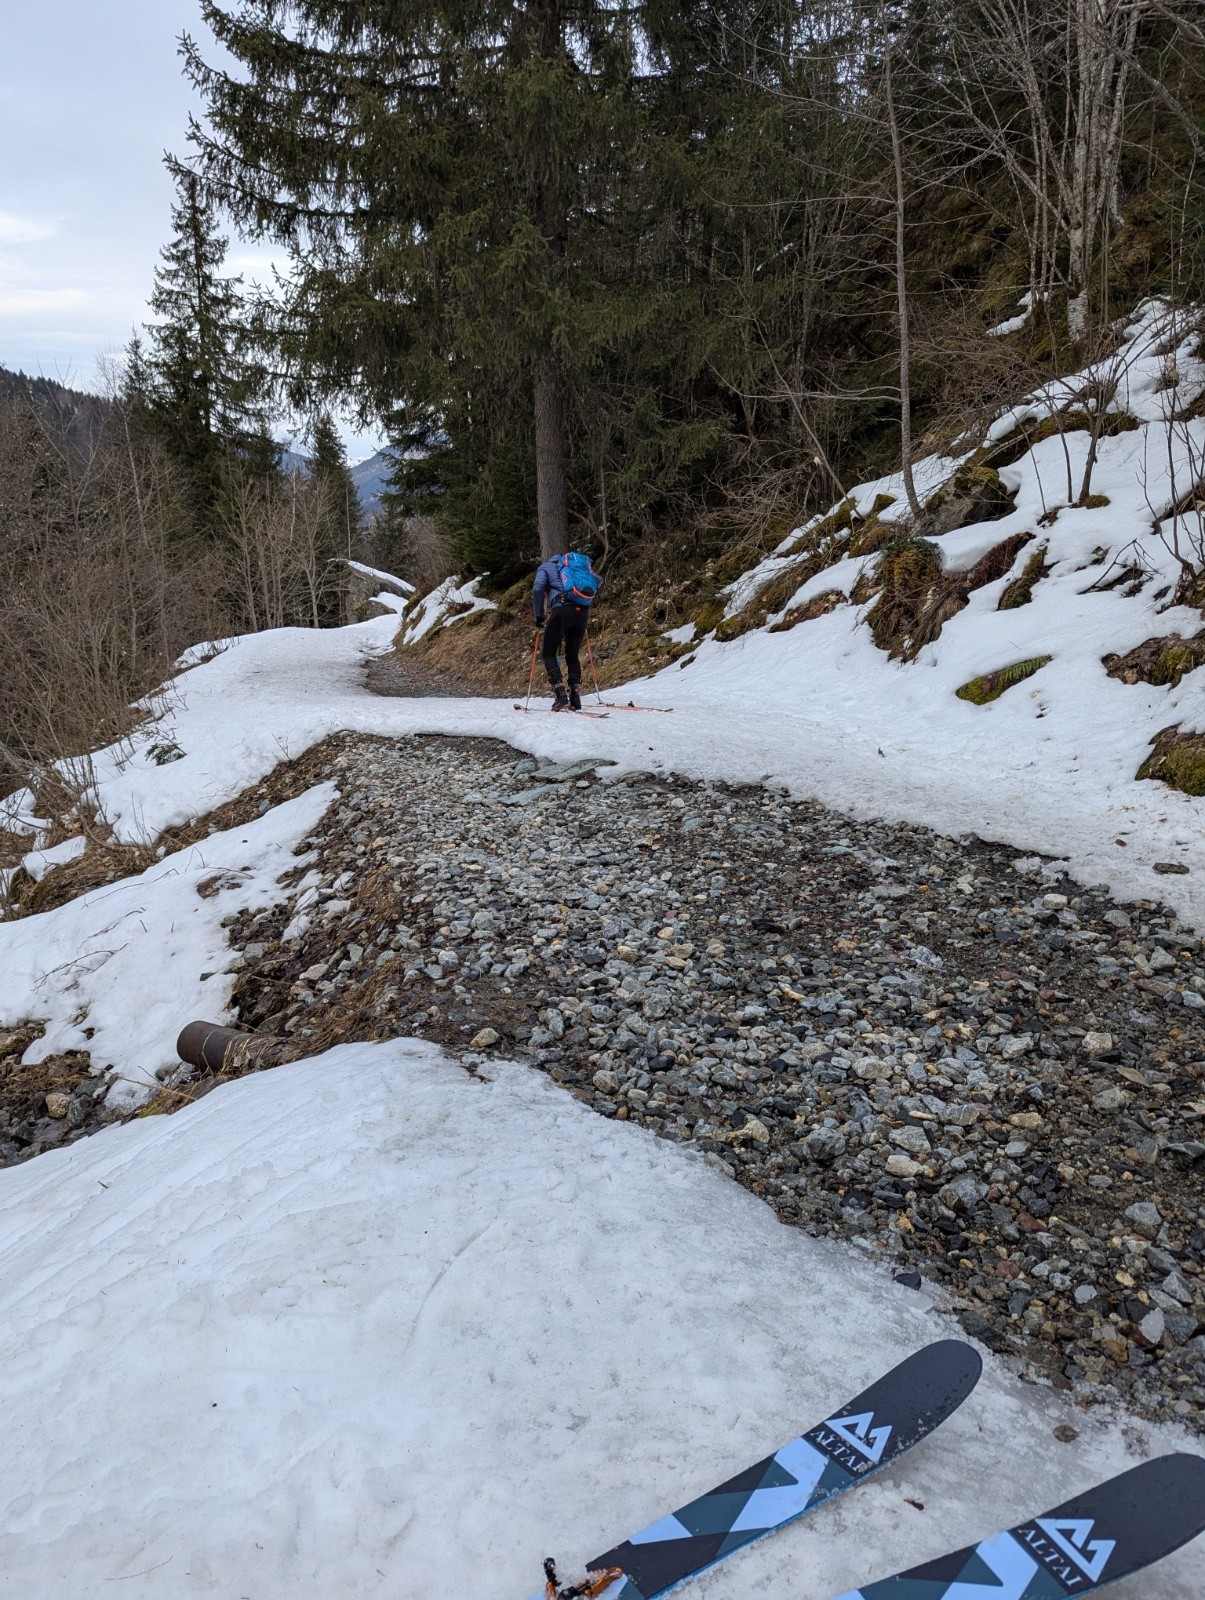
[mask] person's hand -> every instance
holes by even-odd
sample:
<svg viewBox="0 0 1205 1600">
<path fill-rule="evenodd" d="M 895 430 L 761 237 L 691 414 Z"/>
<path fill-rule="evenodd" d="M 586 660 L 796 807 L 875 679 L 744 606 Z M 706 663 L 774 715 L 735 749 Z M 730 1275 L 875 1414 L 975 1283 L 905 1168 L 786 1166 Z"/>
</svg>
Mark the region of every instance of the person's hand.
<svg viewBox="0 0 1205 1600">
<path fill-rule="evenodd" d="M 537 637 L 542 633 L 544 626 L 544 619 L 536 619 L 534 623 L 534 629 Z"/>
</svg>

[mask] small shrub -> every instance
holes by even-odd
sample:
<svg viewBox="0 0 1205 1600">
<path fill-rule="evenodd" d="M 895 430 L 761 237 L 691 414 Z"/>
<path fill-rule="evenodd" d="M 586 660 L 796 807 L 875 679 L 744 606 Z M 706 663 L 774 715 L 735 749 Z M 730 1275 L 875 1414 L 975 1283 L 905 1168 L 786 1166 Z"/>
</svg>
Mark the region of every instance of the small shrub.
<svg viewBox="0 0 1205 1600">
<path fill-rule="evenodd" d="M 957 697 L 976 705 L 984 705 L 1000 697 L 1005 691 L 1035 674 L 1052 660 L 1050 654 L 1020 661 L 971 680 L 955 691 Z"/>
<path fill-rule="evenodd" d="M 158 766 L 166 765 L 184 758 L 185 753 L 172 739 L 166 739 L 148 746 L 147 753 L 150 759 Z"/>
</svg>

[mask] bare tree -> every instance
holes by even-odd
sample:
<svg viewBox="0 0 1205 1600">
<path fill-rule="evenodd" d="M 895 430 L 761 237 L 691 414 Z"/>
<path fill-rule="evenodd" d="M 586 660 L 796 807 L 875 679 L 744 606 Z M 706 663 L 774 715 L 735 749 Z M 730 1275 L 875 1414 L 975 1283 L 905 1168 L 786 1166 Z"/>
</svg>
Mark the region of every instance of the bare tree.
<svg viewBox="0 0 1205 1600">
<path fill-rule="evenodd" d="M 1118 176 L 1141 24 L 1151 10 L 1152 0 L 981 0 L 974 6 L 956 9 L 948 35 L 949 66 L 937 83 L 978 139 L 983 153 L 998 161 L 1015 186 L 1028 240 L 1031 308 L 1043 304 L 1060 284 L 1067 292 L 1066 331 L 1077 342 L 1087 334 L 1089 277 L 1101 246 L 1122 220 Z"/>
<path fill-rule="evenodd" d="M 898 331 L 901 449 L 902 475 L 908 506 L 913 517 L 920 517 L 921 511 L 912 469 L 911 392 L 911 363 L 908 302 L 905 257 L 905 199 L 904 170 L 892 68 L 893 46 L 885 5 L 879 4 L 879 25 L 883 56 L 883 91 L 885 112 L 890 138 L 894 199 L 894 246 Z"/>
</svg>

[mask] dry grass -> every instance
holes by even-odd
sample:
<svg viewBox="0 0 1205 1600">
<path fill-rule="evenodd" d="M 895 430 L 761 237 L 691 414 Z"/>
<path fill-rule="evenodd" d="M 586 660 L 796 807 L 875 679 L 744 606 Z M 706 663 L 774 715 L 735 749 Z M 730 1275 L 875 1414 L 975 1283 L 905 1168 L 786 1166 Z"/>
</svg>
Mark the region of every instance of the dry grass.
<svg viewBox="0 0 1205 1600">
<path fill-rule="evenodd" d="M 266 806 L 273 807 L 291 799 L 321 781 L 321 772 L 350 736 L 334 734 L 293 761 L 284 761 L 262 780 L 231 801 L 183 825 L 165 831 L 153 844 L 129 845 L 98 835 L 77 860 L 51 870 L 36 884 L 22 872 L 11 885 L 7 920 L 32 915 L 63 905 L 85 893 L 145 870 L 162 852 L 172 854 L 218 832 L 244 825 L 258 817 Z"/>
</svg>

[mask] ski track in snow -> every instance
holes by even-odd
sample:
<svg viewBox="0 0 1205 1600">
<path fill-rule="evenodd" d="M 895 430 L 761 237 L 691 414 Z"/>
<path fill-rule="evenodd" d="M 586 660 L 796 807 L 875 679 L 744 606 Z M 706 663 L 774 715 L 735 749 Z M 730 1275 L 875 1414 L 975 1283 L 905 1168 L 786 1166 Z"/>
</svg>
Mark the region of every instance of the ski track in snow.
<svg viewBox="0 0 1205 1600">
<path fill-rule="evenodd" d="M 886 1268 L 777 1224 L 769 1209 L 690 1153 L 588 1112 L 532 1069 L 496 1064 L 478 1081 L 422 1043 L 351 1046 L 230 1085 L 173 1118 L 133 1122 L 0 1175 L 6 1447 L 0 1459 L 0 1593 L 27 1600 L 110 1593 L 145 1600 L 194 1595 L 306 1600 L 353 1593 L 411 1600 L 478 1594 L 523 1600 L 538 1586 L 541 1557 L 554 1551 L 566 1571 L 808 1427 L 910 1351 L 949 1331 L 924 1295 L 894 1285 Z M 1132 1463 L 1115 1417 L 1084 1418 L 1053 1391 L 1024 1389 L 991 1357 L 982 1384 L 958 1414 L 881 1478 L 709 1572 L 684 1590 L 705 1600 L 755 1596 L 820 1600 L 1008 1524 Z M 1114 1591 L 1118 1600 L 1184 1600 L 1199 1594 L 1200 1551 L 1190 1548 Z M 1184 1445 L 1174 1429 L 1142 1429 L 1144 1455 Z M 1050 1429 L 1069 1418 L 1082 1432 L 1072 1445 L 1055 1442 Z"/>
</svg>

